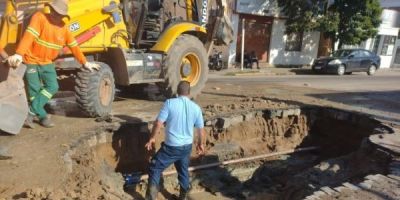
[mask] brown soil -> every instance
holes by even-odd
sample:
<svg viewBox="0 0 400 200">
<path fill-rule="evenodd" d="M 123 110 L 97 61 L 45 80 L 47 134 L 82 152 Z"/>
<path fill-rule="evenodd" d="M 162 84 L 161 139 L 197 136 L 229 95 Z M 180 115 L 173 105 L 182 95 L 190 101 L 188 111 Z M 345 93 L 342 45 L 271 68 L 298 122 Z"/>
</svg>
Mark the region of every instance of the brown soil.
<svg viewBox="0 0 400 200">
<path fill-rule="evenodd" d="M 112 146 L 106 145 L 99 145 L 97 149 L 83 148 L 80 153 L 72 156 L 74 169 L 70 175 L 62 155 L 80 138 L 110 125 L 106 122 L 97 122 L 79 115 L 52 115 L 57 125 L 55 129 L 46 129 L 39 127 L 33 130 L 24 129 L 18 136 L 1 135 L 0 146 L 6 148 L 13 158 L 9 160 L 0 161 L 0 198 L 11 199 L 25 198 L 36 199 L 59 199 L 66 197 L 81 199 L 128 199 L 135 195 L 121 197 L 123 181 L 120 175 L 110 175 L 115 171 L 121 172 L 128 171 L 142 170 L 147 167 L 143 165 L 134 169 L 129 167 L 133 162 L 140 163 L 148 159 L 146 155 L 140 160 L 135 160 L 133 155 L 143 155 L 144 151 L 137 148 L 136 154 L 128 154 L 127 148 L 131 146 L 142 146 L 146 140 L 145 136 L 139 141 L 127 137 L 123 142 L 117 138 Z M 318 91 L 300 87 L 282 88 L 273 85 L 244 87 L 240 85 L 226 84 L 209 84 L 197 101 L 203 108 L 205 116 L 210 118 L 225 114 L 264 108 L 272 109 L 312 104 L 334 106 L 341 108 L 352 109 L 341 104 L 313 98 L 304 94 L 318 93 Z M 239 124 L 221 132 L 209 129 L 208 151 L 213 153 L 213 148 L 217 148 L 217 143 L 226 143 L 241 141 L 239 150 L 235 156 L 241 156 L 254 155 L 260 152 L 269 152 L 290 149 L 299 145 L 310 129 L 308 122 L 304 116 L 297 116 L 283 119 L 272 119 L 266 120 L 262 117 L 258 117 L 245 124 Z M 143 122 L 153 121 L 163 102 L 157 101 L 138 100 L 119 98 L 114 104 L 114 122 Z M 161 134 L 158 139 L 158 146 L 163 137 Z M 119 157 L 115 157 L 115 153 L 119 151 Z M 128 159 L 131 162 L 120 162 Z"/>
</svg>

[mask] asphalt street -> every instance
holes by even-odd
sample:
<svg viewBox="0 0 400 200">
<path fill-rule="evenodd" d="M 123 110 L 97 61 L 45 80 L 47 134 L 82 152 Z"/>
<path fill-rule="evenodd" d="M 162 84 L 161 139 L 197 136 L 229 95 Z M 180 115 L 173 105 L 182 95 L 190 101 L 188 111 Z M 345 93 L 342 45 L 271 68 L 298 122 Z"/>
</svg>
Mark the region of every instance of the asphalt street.
<svg viewBox="0 0 400 200">
<path fill-rule="evenodd" d="M 228 76 L 211 74 L 208 81 L 209 84 L 221 83 L 232 84 L 237 84 L 250 86 L 254 85 L 267 87 L 271 85 L 277 85 L 282 91 L 282 95 L 285 91 L 293 91 L 293 88 L 299 88 L 300 92 L 304 87 L 304 96 L 307 96 L 345 105 L 350 107 L 354 110 L 374 115 L 378 118 L 393 122 L 400 123 L 400 71 L 394 70 L 383 70 L 378 72 L 373 76 L 369 76 L 364 73 L 354 73 L 350 75 L 339 76 L 335 75 L 313 74 L 299 75 L 267 76 L 260 74 L 241 76 Z M 296 96 L 302 93 L 296 91 Z"/>
<path fill-rule="evenodd" d="M 208 82 L 212 83 L 221 82 L 228 83 L 232 82 L 237 83 L 257 83 L 268 84 L 268 83 L 292 86 L 306 86 L 319 89 L 325 89 L 341 91 L 352 92 L 384 91 L 389 91 L 400 90 L 400 72 L 396 71 L 387 71 L 378 73 L 373 76 L 369 76 L 364 73 L 355 73 L 351 75 L 345 75 L 343 76 L 318 74 L 308 75 L 296 75 L 274 76 L 251 75 L 247 76 L 228 76 L 210 75 Z"/>
</svg>

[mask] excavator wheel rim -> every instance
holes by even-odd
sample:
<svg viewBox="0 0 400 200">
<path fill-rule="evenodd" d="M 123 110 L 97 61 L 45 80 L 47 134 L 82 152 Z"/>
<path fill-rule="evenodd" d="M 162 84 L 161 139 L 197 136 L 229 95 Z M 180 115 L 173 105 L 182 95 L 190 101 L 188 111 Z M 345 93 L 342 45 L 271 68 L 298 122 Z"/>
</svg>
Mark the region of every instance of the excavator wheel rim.
<svg viewBox="0 0 400 200">
<path fill-rule="evenodd" d="M 191 87 L 192 86 L 196 85 L 199 80 L 201 73 L 201 68 L 199 58 L 196 54 L 192 53 L 187 53 L 182 59 L 180 72 L 182 80 L 184 80 L 190 82 Z M 184 69 L 186 64 L 190 65 L 190 71 L 188 75 L 185 75 Z"/>
</svg>

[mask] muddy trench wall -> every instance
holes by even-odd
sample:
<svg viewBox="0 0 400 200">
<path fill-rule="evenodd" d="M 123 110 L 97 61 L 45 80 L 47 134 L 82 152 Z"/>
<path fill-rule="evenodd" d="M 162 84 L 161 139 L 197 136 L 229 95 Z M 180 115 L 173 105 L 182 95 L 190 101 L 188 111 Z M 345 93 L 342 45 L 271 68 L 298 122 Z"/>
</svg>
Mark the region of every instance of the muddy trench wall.
<svg viewBox="0 0 400 200">
<path fill-rule="evenodd" d="M 314 107 L 312 108 L 295 108 L 276 110 L 258 110 L 241 113 L 231 113 L 227 115 L 213 117 L 206 119 L 207 141 L 207 156 L 213 159 L 198 159 L 194 153 L 192 165 L 202 164 L 250 156 L 263 153 L 274 152 L 310 145 L 319 145 L 324 149 L 334 148 L 338 149 L 334 154 L 320 153 L 327 158 L 348 154 L 352 151 L 357 150 L 362 143 L 363 138 L 374 133 L 388 132 L 388 129 L 379 122 L 364 115 L 332 109 Z M 120 195 L 127 195 L 122 190 L 123 181 L 119 173 L 146 172 L 150 157 L 156 152 L 148 152 L 144 150 L 144 145 L 148 140 L 150 127 L 149 123 L 129 124 L 120 123 L 109 127 L 104 127 L 82 138 L 70 147 L 64 156 L 64 160 L 69 173 L 66 186 L 70 186 L 75 191 L 75 195 L 79 196 L 84 193 L 89 196 L 91 189 L 100 186 L 101 190 L 97 193 L 103 195 L 116 193 Z M 247 175 L 241 180 L 249 179 L 254 171 L 263 171 L 257 169 L 263 162 L 258 161 L 252 163 L 250 168 L 245 166 Z M 164 181 L 167 189 L 176 190 L 177 186 L 176 176 L 168 176 Z M 137 185 L 136 193 L 140 194 L 144 192 L 145 182 Z M 197 179 L 198 188 L 202 187 L 204 179 Z M 228 173 L 224 168 L 218 168 L 210 171 L 222 170 L 221 174 Z M 164 135 L 160 134 L 157 141 L 162 141 Z"/>
</svg>

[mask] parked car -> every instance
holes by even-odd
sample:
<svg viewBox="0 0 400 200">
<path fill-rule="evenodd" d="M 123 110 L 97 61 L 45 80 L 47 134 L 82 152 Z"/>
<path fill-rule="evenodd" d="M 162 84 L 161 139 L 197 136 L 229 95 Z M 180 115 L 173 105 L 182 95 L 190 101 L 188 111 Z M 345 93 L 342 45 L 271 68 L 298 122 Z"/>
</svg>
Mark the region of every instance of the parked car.
<svg viewBox="0 0 400 200">
<path fill-rule="evenodd" d="M 380 65 L 380 57 L 373 53 L 367 50 L 361 49 L 344 49 L 333 52 L 330 57 L 323 57 L 316 59 L 312 65 L 312 70 L 317 73 L 334 73 L 338 75 L 349 74 L 353 72 L 367 72 L 368 75 L 372 75 L 379 69 Z"/>
</svg>

